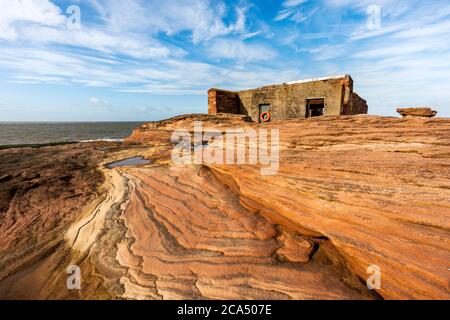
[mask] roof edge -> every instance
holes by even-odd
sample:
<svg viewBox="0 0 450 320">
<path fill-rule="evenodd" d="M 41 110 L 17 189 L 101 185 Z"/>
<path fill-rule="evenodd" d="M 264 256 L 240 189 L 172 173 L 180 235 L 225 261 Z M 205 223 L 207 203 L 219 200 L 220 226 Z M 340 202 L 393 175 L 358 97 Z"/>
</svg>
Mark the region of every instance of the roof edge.
<svg viewBox="0 0 450 320">
<path fill-rule="evenodd" d="M 344 74 L 346 75 L 340 75 L 324 77 L 307 79 L 294 81 L 288 82 L 285 84 L 290 85 L 304 83 L 320 81 L 332 80 L 337 79 L 341 79 L 349 77 L 351 78 L 352 77 L 348 74 Z"/>
</svg>

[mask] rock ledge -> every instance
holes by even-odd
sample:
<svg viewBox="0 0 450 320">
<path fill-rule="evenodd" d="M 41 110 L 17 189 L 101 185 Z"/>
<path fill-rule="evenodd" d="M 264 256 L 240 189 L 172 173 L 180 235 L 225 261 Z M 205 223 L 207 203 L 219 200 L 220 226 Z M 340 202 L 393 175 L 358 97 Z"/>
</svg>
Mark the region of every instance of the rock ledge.
<svg viewBox="0 0 450 320">
<path fill-rule="evenodd" d="M 404 117 L 420 117 L 431 118 L 436 116 L 438 112 L 431 109 L 432 108 L 424 107 L 420 107 L 418 108 L 399 108 L 398 107 L 397 112 Z"/>
</svg>

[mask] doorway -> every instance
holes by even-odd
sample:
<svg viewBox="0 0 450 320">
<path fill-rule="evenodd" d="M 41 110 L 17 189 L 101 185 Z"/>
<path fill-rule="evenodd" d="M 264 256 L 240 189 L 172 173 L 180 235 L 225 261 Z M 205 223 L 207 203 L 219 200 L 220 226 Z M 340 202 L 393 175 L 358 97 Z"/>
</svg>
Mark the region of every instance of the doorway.
<svg viewBox="0 0 450 320">
<path fill-rule="evenodd" d="M 262 122 L 261 119 L 261 115 L 264 113 L 270 113 L 271 107 L 270 109 L 271 105 L 269 104 L 260 104 L 259 107 L 259 113 L 258 118 L 260 123 Z"/>
<path fill-rule="evenodd" d="M 325 106 L 325 100 L 323 99 L 309 99 L 310 100 L 307 100 L 306 116 L 307 118 L 314 117 L 324 116 Z"/>
</svg>

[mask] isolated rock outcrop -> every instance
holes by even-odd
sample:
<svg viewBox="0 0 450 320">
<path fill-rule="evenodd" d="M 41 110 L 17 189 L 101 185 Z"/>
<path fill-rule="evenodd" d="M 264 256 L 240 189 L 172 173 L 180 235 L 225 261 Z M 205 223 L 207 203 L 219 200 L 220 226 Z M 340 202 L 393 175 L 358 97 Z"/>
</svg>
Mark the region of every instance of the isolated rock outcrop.
<svg viewBox="0 0 450 320">
<path fill-rule="evenodd" d="M 438 112 L 426 107 L 421 107 L 423 108 L 399 108 L 398 107 L 397 112 L 404 117 L 420 117 L 431 118 L 436 116 Z"/>
</svg>

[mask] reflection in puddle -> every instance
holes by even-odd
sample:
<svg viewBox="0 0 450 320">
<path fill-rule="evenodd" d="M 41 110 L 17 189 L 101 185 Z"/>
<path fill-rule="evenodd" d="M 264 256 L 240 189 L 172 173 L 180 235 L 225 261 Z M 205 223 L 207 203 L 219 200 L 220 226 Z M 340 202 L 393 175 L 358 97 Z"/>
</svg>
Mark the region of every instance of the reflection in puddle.
<svg viewBox="0 0 450 320">
<path fill-rule="evenodd" d="M 118 167 L 131 166 L 135 166 L 147 164 L 149 164 L 153 161 L 144 158 L 142 157 L 132 157 L 130 158 L 129 158 L 117 161 L 107 164 L 106 163 L 106 167 L 110 169 Z"/>
</svg>

